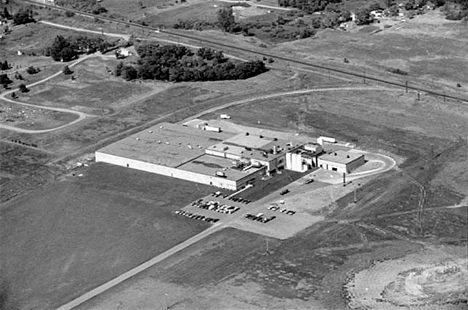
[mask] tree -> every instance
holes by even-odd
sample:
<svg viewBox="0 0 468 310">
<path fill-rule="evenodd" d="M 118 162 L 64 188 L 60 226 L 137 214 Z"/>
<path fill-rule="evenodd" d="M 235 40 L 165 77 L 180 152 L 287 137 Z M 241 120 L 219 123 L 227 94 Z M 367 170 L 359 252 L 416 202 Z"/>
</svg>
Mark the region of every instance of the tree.
<svg viewBox="0 0 468 310">
<path fill-rule="evenodd" d="M 64 67 L 62 71 L 65 75 L 68 75 L 73 73 L 73 70 L 72 72 L 68 65 L 67 65 L 65 66 Z"/>
<path fill-rule="evenodd" d="M 11 84 L 12 82 L 9 78 L 7 74 L 0 74 L 0 84 L 5 85 Z"/>
<path fill-rule="evenodd" d="M 29 92 L 29 90 L 24 83 L 23 83 L 19 85 L 19 90 L 23 93 Z"/>
<path fill-rule="evenodd" d="M 7 9 L 7 7 L 5 7 L 3 13 L 4 18 L 9 19 L 13 18 L 12 17 L 12 16 Z"/>
<path fill-rule="evenodd" d="M 21 9 L 13 16 L 13 23 L 16 25 L 26 24 L 32 22 L 34 22 L 34 19 L 32 17 L 32 11 L 28 9 L 29 10 L 25 10 Z"/>
<path fill-rule="evenodd" d="M 355 15 L 356 19 L 355 21 L 357 25 L 366 25 L 372 22 L 373 19 L 372 18 L 370 14 L 370 10 L 367 8 L 361 8 L 361 9 L 357 11 Z"/>
<path fill-rule="evenodd" d="M 15 78 L 18 80 L 24 80 L 24 79 L 20 73 L 16 72 L 15 74 Z"/>
<path fill-rule="evenodd" d="M 29 66 L 26 70 L 27 73 L 31 75 L 34 74 L 38 73 L 39 71 L 40 70 L 32 66 Z"/>
<path fill-rule="evenodd" d="M 232 32 L 235 26 L 236 25 L 235 20 L 233 13 L 232 7 L 228 7 L 230 8 L 223 8 L 218 11 L 218 23 L 221 29 L 227 32 Z"/>
<path fill-rule="evenodd" d="M 56 61 L 62 61 L 66 62 L 71 60 L 75 58 L 77 54 L 77 53 L 71 43 L 66 39 L 62 36 L 57 36 L 54 41 L 51 47 L 50 48 L 49 52 L 52 58 Z"/>
<path fill-rule="evenodd" d="M 387 9 L 388 15 L 391 16 L 398 16 L 399 12 L 399 7 L 397 5 L 393 5 Z"/>
<path fill-rule="evenodd" d="M 136 79 L 138 75 L 138 72 L 134 67 L 130 66 L 124 66 L 121 71 L 121 75 L 124 79 L 128 81 Z"/>
<path fill-rule="evenodd" d="M 0 63 L 0 66 L 1 70 L 6 70 L 10 69 L 10 65 L 8 63 L 6 59 L 3 63 Z"/>
<path fill-rule="evenodd" d="M 114 72 L 115 76 L 121 76 L 121 74 L 123 66 L 123 62 L 119 62 L 115 68 Z"/>
</svg>

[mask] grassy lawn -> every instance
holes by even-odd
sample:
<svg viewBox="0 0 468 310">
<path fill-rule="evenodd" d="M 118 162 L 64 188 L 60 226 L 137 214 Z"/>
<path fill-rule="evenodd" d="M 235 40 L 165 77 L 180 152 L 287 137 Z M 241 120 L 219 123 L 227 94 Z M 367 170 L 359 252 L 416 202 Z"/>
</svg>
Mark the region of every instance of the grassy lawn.
<svg viewBox="0 0 468 310">
<path fill-rule="evenodd" d="M 2 232 L 0 259 L 1 296 L 6 299 L 6 309 L 54 308 L 164 251 L 206 228 L 207 224 L 178 216 L 172 212 L 193 200 L 212 191 L 209 187 L 138 171 L 100 164 L 96 164 L 81 172 L 84 176 L 57 182 L 1 206 Z"/>
<path fill-rule="evenodd" d="M 192 5 L 185 5 L 174 8 L 170 10 L 166 10 L 156 14 L 150 14 L 143 20 L 152 26 L 163 25 L 168 27 L 172 27 L 178 20 L 196 20 L 210 22 L 216 22 L 217 18 L 217 13 L 220 7 L 214 7 L 212 2 L 199 2 Z"/>
<path fill-rule="evenodd" d="M 87 60 L 72 68 L 73 75 L 61 75 L 56 78 L 45 83 L 32 88 L 30 92 L 22 95 L 22 100 L 33 103 L 52 106 L 65 107 L 82 106 L 80 107 L 91 108 L 85 111 L 119 108 L 143 96 L 153 92 L 165 89 L 169 86 L 167 83 L 150 83 L 128 82 L 121 78 L 111 75 L 108 71 L 113 69 L 118 62 L 114 59 L 96 57 Z M 74 81 L 70 76 L 74 76 Z"/>
</svg>

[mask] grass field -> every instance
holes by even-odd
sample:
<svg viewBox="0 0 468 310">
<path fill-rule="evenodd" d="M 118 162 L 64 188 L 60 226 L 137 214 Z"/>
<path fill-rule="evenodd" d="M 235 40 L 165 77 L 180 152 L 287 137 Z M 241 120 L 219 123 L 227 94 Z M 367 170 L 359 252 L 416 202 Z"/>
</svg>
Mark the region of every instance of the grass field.
<svg viewBox="0 0 468 310">
<path fill-rule="evenodd" d="M 436 10 L 375 34 L 370 34 L 357 31 L 353 32 L 334 30 L 326 30 L 318 33 L 317 38 L 285 43 L 278 45 L 279 50 L 290 52 L 294 51 L 310 61 L 325 61 L 341 66 L 347 70 L 393 79 L 397 78 L 404 79 L 410 82 L 418 80 L 425 80 L 425 84 L 431 88 L 444 86 L 465 96 L 468 92 L 468 79 L 464 73 L 467 69 L 467 54 L 464 47 L 468 43 L 468 38 L 465 31 L 466 26 L 459 22 L 452 22 L 445 20 L 440 12 Z M 408 73 L 408 76 L 400 76 L 387 72 L 388 69 L 399 69 Z M 344 58 L 348 59 L 349 64 L 343 65 Z M 456 87 L 457 82 L 461 84 L 461 88 Z"/>
<path fill-rule="evenodd" d="M 1 295 L 5 301 L 4 309 L 48 309 L 53 308 L 105 281 L 170 248 L 207 227 L 208 225 L 177 216 L 172 212 L 193 200 L 212 191 L 209 187 L 146 173 L 96 163 L 91 168 L 78 171 L 83 177 L 68 178 L 1 206 L 1 224 L 2 242 L 0 277 L 3 283 Z"/>
<path fill-rule="evenodd" d="M 31 88 L 31 91 L 26 94 L 22 94 L 21 99 L 31 103 L 68 108 L 75 107 L 82 107 L 85 112 L 96 114 L 102 114 L 102 110 L 107 111 L 124 106 L 143 97 L 150 95 L 163 90 L 170 85 L 162 83 L 137 83 L 127 82 L 123 79 L 112 75 L 106 70 L 113 70 L 118 62 L 114 59 L 96 57 L 85 61 L 77 66 L 73 67 L 73 75 L 76 80 L 71 80 L 71 75 L 61 75 L 54 79 L 38 86 Z"/>
</svg>

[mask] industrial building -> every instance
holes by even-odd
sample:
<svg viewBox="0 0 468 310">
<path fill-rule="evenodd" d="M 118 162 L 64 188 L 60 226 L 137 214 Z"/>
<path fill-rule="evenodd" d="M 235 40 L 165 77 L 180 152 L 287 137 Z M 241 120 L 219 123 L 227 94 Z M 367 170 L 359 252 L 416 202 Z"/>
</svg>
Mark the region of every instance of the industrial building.
<svg viewBox="0 0 468 310">
<path fill-rule="evenodd" d="M 315 143 L 302 144 L 296 142 L 246 133 L 236 134 L 223 132 L 220 127 L 211 127 L 207 124 L 195 128 L 168 123 L 163 123 L 128 137 L 101 149 L 96 152 L 96 161 L 107 163 L 154 173 L 199 183 L 233 190 L 237 190 L 250 184 L 255 185 L 263 176 L 273 174 L 283 169 L 304 172 L 314 167 L 347 173 L 364 163 L 364 156 L 342 151 L 324 155 L 322 145 Z"/>
<path fill-rule="evenodd" d="M 323 155 L 318 158 L 318 166 L 324 169 L 338 172 L 347 174 L 365 163 L 365 158 L 363 154 L 359 153 L 344 151 L 342 150 L 338 150 L 331 153 Z"/>
</svg>

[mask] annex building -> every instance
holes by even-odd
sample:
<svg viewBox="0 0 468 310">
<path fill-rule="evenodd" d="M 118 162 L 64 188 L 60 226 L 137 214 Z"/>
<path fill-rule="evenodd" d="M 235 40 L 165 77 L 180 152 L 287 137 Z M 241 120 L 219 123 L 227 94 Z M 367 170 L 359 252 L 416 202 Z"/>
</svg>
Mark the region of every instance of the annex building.
<svg viewBox="0 0 468 310">
<path fill-rule="evenodd" d="M 316 143 L 305 144 L 245 133 L 236 134 L 223 132 L 220 128 L 216 130 L 207 130 L 207 127 L 190 127 L 168 123 L 162 123 L 157 125 L 102 148 L 95 153 L 96 162 L 104 162 L 129 168 L 136 169 L 185 180 L 232 190 L 237 190 L 256 183 L 266 175 L 273 174 L 283 169 L 305 172 L 313 167 L 320 167 L 331 170 L 348 173 L 364 162 L 364 156 L 356 157 L 356 153 L 345 154 L 341 151 L 334 152 L 341 155 L 325 154 L 321 145 Z"/>
</svg>

